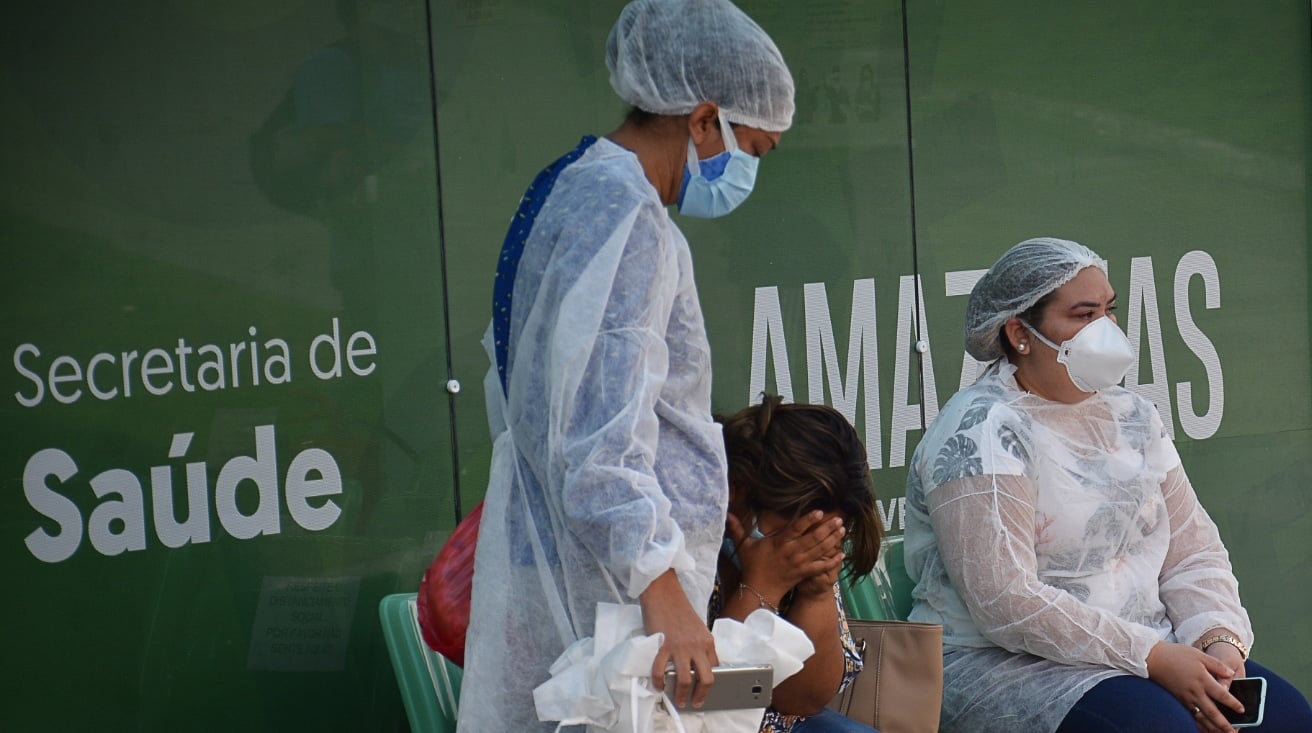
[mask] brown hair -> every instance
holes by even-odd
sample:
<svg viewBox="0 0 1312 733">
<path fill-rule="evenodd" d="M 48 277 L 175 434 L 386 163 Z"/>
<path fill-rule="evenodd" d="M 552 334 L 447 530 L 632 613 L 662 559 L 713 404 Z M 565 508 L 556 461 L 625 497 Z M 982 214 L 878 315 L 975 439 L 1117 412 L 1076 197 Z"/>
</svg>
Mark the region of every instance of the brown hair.
<svg viewBox="0 0 1312 733">
<path fill-rule="evenodd" d="M 854 428 L 842 414 L 827 405 L 784 404 L 781 397 L 764 395 L 762 402 L 727 418 L 721 418 L 729 469 L 729 483 L 743 491 L 747 506 L 755 512 L 769 511 L 794 519 L 814 510 L 838 513 L 845 523 L 848 546 L 845 564 L 848 577 L 864 577 L 876 566 L 883 527 L 875 508 L 875 497 L 865 448 Z"/>
<path fill-rule="evenodd" d="M 1053 300 L 1056 289 L 1045 294 L 1029 308 L 1020 313 L 1016 317 L 1036 330 L 1040 328 L 1049 306 Z M 1016 352 L 1006 334 L 1006 328 L 1005 324 L 999 329 L 999 339 L 1005 355 L 1015 364 Z"/>
</svg>

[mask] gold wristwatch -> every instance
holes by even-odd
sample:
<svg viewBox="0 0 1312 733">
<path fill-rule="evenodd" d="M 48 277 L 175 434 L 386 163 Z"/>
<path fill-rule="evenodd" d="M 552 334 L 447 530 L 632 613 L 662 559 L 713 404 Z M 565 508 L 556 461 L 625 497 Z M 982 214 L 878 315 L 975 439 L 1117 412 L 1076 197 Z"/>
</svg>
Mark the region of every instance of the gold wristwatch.
<svg viewBox="0 0 1312 733">
<path fill-rule="evenodd" d="M 1199 649 L 1205 650 L 1215 643 L 1226 643 L 1235 647 L 1240 653 L 1242 658 L 1246 661 L 1249 657 L 1249 653 L 1245 644 L 1232 634 L 1223 632 L 1210 635 L 1199 642 Z"/>
</svg>

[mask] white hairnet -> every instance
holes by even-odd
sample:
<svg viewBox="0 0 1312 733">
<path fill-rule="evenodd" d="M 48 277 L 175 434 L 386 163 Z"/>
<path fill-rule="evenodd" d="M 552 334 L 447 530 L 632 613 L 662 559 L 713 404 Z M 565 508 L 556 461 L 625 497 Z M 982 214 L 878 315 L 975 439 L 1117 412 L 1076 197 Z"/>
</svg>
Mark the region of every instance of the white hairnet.
<svg viewBox="0 0 1312 733">
<path fill-rule="evenodd" d="M 664 115 L 687 115 L 700 103 L 708 101 L 718 104 L 727 121 L 773 132 L 782 132 L 790 128 L 794 111 L 794 81 L 776 45 L 756 23 L 728 0 L 635 0 L 625 6 L 609 35 L 606 59 L 612 87 L 624 101 L 646 112 Z"/>
<path fill-rule="evenodd" d="M 975 359 L 986 362 L 1000 358 L 1004 353 L 1000 335 L 1001 328 L 1007 321 L 1032 307 L 1038 300 L 1070 281 L 1085 268 L 1095 266 L 1106 272 L 1106 262 L 1090 249 L 1074 241 L 1043 237 L 1023 241 L 1009 249 L 977 283 L 971 292 L 965 318 L 965 339 L 967 352 Z"/>
</svg>

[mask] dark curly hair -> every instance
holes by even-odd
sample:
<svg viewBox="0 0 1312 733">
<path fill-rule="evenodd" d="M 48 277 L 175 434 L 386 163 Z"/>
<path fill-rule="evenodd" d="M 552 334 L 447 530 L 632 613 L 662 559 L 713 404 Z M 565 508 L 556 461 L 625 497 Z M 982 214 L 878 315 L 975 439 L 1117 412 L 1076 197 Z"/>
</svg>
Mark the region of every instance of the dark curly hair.
<svg viewBox="0 0 1312 733">
<path fill-rule="evenodd" d="M 838 513 L 847 531 L 845 570 L 849 577 L 864 577 L 876 566 L 883 528 L 875 507 L 875 497 L 865 447 L 851 423 L 839 412 L 825 405 L 784 404 L 781 397 L 762 394 L 762 402 L 726 418 L 717 418 L 723 427 L 730 485 L 742 489 L 747 506 L 754 512 L 768 511 L 795 519 L 813 510 Z"/>
</svg>

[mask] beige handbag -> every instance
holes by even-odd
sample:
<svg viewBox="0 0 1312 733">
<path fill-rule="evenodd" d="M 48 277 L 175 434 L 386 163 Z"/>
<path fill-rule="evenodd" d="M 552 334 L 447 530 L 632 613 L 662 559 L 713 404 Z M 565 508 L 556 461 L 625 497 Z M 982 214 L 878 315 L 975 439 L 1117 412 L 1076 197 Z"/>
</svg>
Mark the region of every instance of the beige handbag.
<svg viewBox="0 0 1312 733">
<path fill-rule="evenodd" d="M 875 728 L 882 733 L 936 733 L 939 726 L 943 684 L 942 649 L 942 629 L 940 625 L 891 620 L 862 620 L 849 618 L 847 622 L 854 640 L 864 659 L 864 668 L 847 688 L 832 701 L 828 707 Z"/>
</svg>

